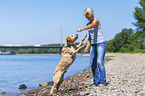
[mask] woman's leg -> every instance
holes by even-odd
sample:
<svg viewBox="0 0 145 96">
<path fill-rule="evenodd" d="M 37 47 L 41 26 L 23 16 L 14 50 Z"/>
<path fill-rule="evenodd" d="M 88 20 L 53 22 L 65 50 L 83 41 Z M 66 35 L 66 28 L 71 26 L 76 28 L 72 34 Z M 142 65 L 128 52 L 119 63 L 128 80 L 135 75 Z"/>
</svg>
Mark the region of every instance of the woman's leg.
<svg viewBox="0 0 145 96">
<path fill-rule="evenodd" d="M 91 46 L 90 55 L 90 62 L 93 75 L 93 84 L 95 85 L 99 85 L 99 72 L 97 66 L 97 48 L 96 50 L 97 46 L 96 44 L 92 44 Z"/>
<path fill-rule="evenodd" d="M 103 63 L 105 55 L 106 49 L 106 43 L 104 42 L 105 43 L 98 44 L 97 47 L 97 64 L 99 68 L 100 78 L 100 84 L 102 84 L 106 85 L 106 74 L 105 67 Z"/>
</svg>

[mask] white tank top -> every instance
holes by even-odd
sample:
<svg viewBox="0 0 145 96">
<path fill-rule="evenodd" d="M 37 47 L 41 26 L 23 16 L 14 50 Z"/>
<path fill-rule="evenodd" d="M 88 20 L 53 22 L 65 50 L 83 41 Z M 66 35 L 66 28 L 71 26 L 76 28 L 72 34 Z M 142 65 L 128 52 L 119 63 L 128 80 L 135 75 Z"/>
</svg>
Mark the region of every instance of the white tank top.
<svg viewBox="0 0 145 96">
<path fill-rule="evenodd" d="M 91 44 L 96 44 L 101 43 L 105 41 L 104 38 L 103 33 L 102 35 L 102 30 L 101 25 L 102 24 L 98 25 L 94 28 L 88 29 L 88 31 L 91 37 Z M 88 22 L 88 24 L 89 24 L 89 23 Z"/>
</svg>

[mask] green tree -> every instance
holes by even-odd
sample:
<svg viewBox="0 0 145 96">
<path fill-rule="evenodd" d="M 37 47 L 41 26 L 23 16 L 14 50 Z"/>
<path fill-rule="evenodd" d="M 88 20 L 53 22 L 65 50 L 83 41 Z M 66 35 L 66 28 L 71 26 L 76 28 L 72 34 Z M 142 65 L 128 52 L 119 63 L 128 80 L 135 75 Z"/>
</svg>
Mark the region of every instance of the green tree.
<svg viewBox="0 0 145 96">
<path fill-rule="evenodd" d="M 128 51 L 124 49 L 128 48 L 126 47 L 131 44 L 132 36 L 134 32 L 133 29 L 123 29 L 122 32 L 119 33 L 115 35 L 115 38 L 107 42 L 106 43 L 107 47 L 107 51 L 110 52 L 119 52 L 121 48 L 122 48 L 123 52 Z M 132 50 L 134 49 L 129 48 Z M 125 47 L 123 48 L 121 47 Z"/>
<path fill-rule="evenodd" d="M 115 48 L 114 52 L 118 52 L 120 49 L 122 47 L 127 44 L 130 44 L 132 35 L 133 34 L 133 30 L 131 29 L 123 29 L 122 32 L 121 31 L 118 35 L 117 33 L 116 35 L 113 42 L 113 46 L 115 46 Z"/>
<path fill-rule="evenodd" d="M 113 46 L 113 41 L 114 39 L 107 41 L 106 42 L 106 51 L 109 52 L 114 52 L 115 48 L 115 46 Z"/>
<path fill-rule="evenodd" d="M 138 7 L 135 8 L 134 17 L 136 20 L 136 21 L 137 22 L 133 23 L 135 27 L 136 25 L 137 29 L 136 35 L 139 37 L 137 38 L 138 40 L 142 45 L 143 47 L 143 43 L 145 40 L 145 0 L 140 0 L 139 4 L 141 5 L 140 8 Z"/>
</svg>

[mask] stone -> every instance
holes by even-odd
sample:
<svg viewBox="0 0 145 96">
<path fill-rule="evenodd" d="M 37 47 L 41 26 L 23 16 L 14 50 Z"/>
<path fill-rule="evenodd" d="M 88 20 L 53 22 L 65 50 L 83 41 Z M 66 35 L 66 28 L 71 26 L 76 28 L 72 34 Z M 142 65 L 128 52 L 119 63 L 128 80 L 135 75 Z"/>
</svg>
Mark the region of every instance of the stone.
<svg viewBox="0 0 145 96">
<path fill-rule="evenodd" d="M 45 81 L 43 81 L 43 82 L 39 84 L 39 86 L 44 87 L 48 86 L 48 83 Z"/>
<path fill-rule="evenodd" d="M 7 93 L 3 91 L 1 92 L 0 93 L 1 94 L 5 94 Z"/>
<path fill-rule="evenodd" d="M 19 89 L 26 89 L 28 87 L 24 84 L 21 84 L 19 87 Z"/>
<path fill-rule="evenodd" d="M 28 96 L 24 94 L 20 94 L 22 95 L 18 95 L 21 96 Z"/>
<path fill-rule="evenodd" d="M 89 95 L 91 93 L 87 93 L 84 95 Z"/>
</svg>

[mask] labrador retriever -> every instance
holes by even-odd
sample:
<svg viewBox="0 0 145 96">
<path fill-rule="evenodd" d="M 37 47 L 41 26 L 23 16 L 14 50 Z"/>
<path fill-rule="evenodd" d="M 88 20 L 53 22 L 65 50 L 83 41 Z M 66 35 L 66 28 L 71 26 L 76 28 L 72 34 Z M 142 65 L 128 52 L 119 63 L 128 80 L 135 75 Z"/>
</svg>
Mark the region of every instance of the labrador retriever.
<svg viewBox="0 0 145 96">
<path fill-rule="evenodd" d="M 61 84 L 62 84 L 64 78 L 64 74 L 65 74 L 67 70 L 74 61 L 76 58 L 76 54 L 81 48 L 85 47 L 86 44 L 82 45 L 82 44 L 85 39 L 87 35 L 86 33 L 85 35 L 77 46 L 76 44 L 75 46 L 74 42 L 78 39 L 78 35 L 77 34 L 75 35 L 69 35 L 66 39 L 65 45 L 62 49 L 62 56 L 60 61 L 53 74 L 53 80 L 54 82 L 50 92 L 51 95 L 53 93 L 55 86 L 57 90 L 57 92 L 58 92 L 60 85 Z"/>
</svg>

